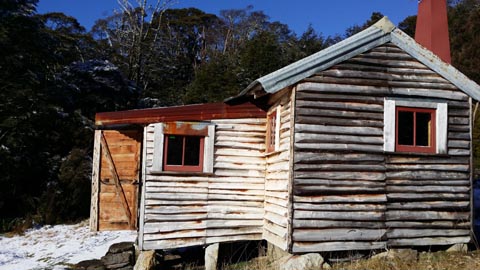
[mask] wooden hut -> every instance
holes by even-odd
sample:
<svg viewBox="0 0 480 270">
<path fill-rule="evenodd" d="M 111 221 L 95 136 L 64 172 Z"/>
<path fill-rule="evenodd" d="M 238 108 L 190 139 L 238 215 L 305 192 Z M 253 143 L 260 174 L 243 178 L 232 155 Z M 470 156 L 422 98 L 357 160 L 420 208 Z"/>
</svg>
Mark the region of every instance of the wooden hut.
<svg viewBox="0 0 480 270">
<path fill-rule="evenodd" d="M 264 239 L 289 253 L 300 253 L 325 251 L 381 249 L 389 247 L 443 245 L 469 242 L 471 222 L 470 198 L 472 175 L 472 99 L 480 100 L 480 87 L 416 42 L 384 18 L 373 26 L 333 46 L 256 80 L 246 89 L 223 104 L 209 104 L 97 114 L 96 145 L 92 192 L 92 229 L 99 229 L 118 226 L 104 225 L 123 223 L 126 227 L 139 229 L 139 244 L 142 249 L 166 249 L 230 241 Z M 116 125 L 137 125 L 136 133 L 114 130 Z M 134 192 L 139 198 L 138 207 L 134 198 L 128 201 Z"/>
</svg>

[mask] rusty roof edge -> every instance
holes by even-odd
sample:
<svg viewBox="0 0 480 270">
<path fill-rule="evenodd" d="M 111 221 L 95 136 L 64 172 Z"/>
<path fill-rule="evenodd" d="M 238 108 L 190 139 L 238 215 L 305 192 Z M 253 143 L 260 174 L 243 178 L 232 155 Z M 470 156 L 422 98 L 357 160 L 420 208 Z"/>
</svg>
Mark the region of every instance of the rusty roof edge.
<svg viewBox="0 0 480 270">
<path fill-rule="evenodd" d="M 95 124 L 97 127 L 124 124 L 147 124 L 155 122 L 169 121 L 206 121 L 214 119 L 245 118 L 250 118 L 263 117 L 266 113 L 262 110 L 254 105 L 249 103 L 234 105 L 228 105 L 221 101 L 216 103 L 194 104 L 177 106 L 141 109 L 123 111 L 107 112 L 103 112 L 95 114 Z"/>
<path fill-rule="evenodd" d="M 442 76 L 468 95 L 478 101 L 480 101 L 480 86 L 475 82 L 462 73 L 456 68 L 440 59 L 439 57 L 429 50 L 416 42 L 415 40 L 399 29 L 395 29 L 391 34 L 392 38 L 392 43 L 396 45 L 416 59 Z"/>
<path fill-rule="evenodd" d="M 282 68 L 255 80 L 246 88 L 236 96 L 226 99 L 225 102 L 230 102 L 243 96 L 251 94 L 261 88 L 267 93 L 272 94 L 318 72 L 326 69 L 346 59 L 350 58 L 382 44 L 390 41 L 389 34 L 396 28 L 388 17 L 384 17 L 373 25 L 366 29 L 338 43 L 316 53 L 306 57 Z"/>
</svg>

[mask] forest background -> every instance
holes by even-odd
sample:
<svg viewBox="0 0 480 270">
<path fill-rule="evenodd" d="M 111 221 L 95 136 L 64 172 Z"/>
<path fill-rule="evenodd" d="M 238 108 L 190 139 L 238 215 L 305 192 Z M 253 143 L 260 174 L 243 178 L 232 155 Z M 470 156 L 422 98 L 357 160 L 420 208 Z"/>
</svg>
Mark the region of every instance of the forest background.
<svg viewBox="0 0 480 270">
<path fill-rule="evenodd" d="M 127 0 L 119 0 L 119 7 L 113 15 L 98 19 L 90 31 L 81 26 L 76 19 L 61 13 L 38 14 L 36 10 L 38 0 L 1 0 L 0 5 L 0 232 L 37 224 L 52 224 L 77 221 L 89 216 L 94 116 L 98 112 L 221 101 L 238 93 L 255 79 L 334 44 L 368 27 L 384 16 L 376 11 L 361 25 L 354 25 L 346 29 L 345 33 L 332 36 L 323 36 L 310 27 L 299 36 L 286 25 L 272 20 L 264 12 L 249 6 L 244 9 L 224 10 L 217 15 L 206 13 L 196 8 L 168 9 L 168 0 L 159 1 L 159 6 L 129 5 Z M 448 11 L 453 65 L 476 82 L 480 84 L 480 0 L 448 0 Z M 409 16 L 397 26 L 413 38 L 415 29 L 416 16 Z M 480 168 L 480 126 L 474 125 L 474 155 Z"/>
</svg>

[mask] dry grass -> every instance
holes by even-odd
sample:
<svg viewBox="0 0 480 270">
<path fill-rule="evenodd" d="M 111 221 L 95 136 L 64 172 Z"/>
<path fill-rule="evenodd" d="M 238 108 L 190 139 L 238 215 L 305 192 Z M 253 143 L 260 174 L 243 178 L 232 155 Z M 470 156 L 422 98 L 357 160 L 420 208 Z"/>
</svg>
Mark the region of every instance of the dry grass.
<svg viewBox="0 0 480 270">
<path fill-rule="evenodd" d="M 413 269 L 428 270 L 476 270 L 480 269 L 480 251 L 475 251 L 466 253 L 462 252 L 422 252 L 418 254 L 418 260 L 408 261 L 397 259 L 361 259 L 350 262 L 347 262 L 332 264 L 332 270 L 363 270 L 367 269 L 372 270 L 409 270 Z M 242 262 L 235 264 L 225 265 L 220 269 L 227 270 L 277 270 L 278 268 L 275 264 L 268 261 L 266 257 L 262 257 L 246 262 Z"/>
<path fill-rule="evenodd" d="M 416 261 L 406 261 L 398 259 L 363 259 L 352 262 L 335 264 L 332 269 L 337 270 L 343 269 L 348 270 L 361 270 L 365 269 L 380 270 L 403 270 L 418 269 L 431 270 L 435 269 L 450 270 L 459 270 L 463 269 L 472 270 L 480 269 L 480 251 L 468 252 L 469 253 L 459 252 L 445 252 L 442 251 L 438 252 L 424 252 L 420 253 Z"/>
</svg>

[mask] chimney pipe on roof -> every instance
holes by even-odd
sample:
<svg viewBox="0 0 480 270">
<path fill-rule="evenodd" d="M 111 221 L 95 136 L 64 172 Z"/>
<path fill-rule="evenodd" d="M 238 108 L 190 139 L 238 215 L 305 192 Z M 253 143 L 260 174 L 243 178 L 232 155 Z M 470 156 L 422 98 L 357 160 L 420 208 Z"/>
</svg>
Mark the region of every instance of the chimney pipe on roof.
<svg viewBox="0 0 480 270">
<path fill-rule="evenodd" d="M 447 8 L 447 4 L 446 0 L 419 0 L 417 20 L 416 27 L 415 40 L 441 58 L 444 62 L 451 63 L 450 44 L 448 27 Z"/>
</svg>

